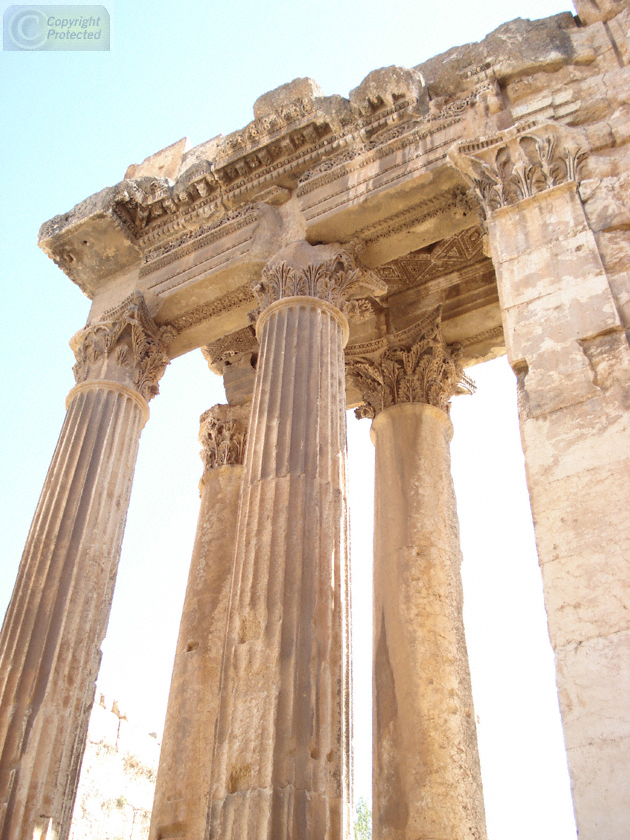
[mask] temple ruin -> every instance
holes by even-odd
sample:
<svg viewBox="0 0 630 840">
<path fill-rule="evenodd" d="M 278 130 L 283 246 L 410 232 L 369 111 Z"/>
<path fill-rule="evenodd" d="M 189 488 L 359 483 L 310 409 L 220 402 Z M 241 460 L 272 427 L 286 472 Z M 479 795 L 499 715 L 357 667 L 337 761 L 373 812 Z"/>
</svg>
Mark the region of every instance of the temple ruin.
<svg viewBox="0 0 630 840">
<path fill-rule="evenodd" d="M 458 526 L 450 468 L 449 398 L 473 389 L 466 370 L 505 352 L 518 380 L 520 421 L 579 840 L 627 840 L 630 823 L 630 428 L 630 0 L 575 0 L 576 13 L 507 23 L 478 43 L 457 47 L 416 67 L 375 69 L 348 96 L 326 96 L 311 79 L 296 79 L 258 98 L 247 127 L 187 149 L 183 140 L 128 168 L 123 179 L 42 225 L 39 245 L 92 301 L 88 323 L 72 339 L 76 379 L 0 637 L 0 840 L 67 840 L 141 432 L 169 360 L 198 348 L 224 381 L 228 404 L 209 408 L 200 421 L 204 460 L 201 508 L 173 675 L 150 832 L 151 840 L 340 840 L 349 836 L 352 771 L 345 451 L 345 408 L 371 420 L 376 457 L 374 564 L 374 840 L 485 840 L 484 806 L 462 612 Z"/>
</svg>

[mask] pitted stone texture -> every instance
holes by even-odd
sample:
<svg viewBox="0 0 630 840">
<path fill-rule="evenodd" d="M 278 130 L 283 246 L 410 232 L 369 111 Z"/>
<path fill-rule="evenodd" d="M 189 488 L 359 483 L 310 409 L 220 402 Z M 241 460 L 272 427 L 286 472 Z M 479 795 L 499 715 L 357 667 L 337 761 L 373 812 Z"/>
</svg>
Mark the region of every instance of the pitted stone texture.
<svg viewBox="0 0 630 840">
<path fill-rule="evenodd" d="M 255 102 L 253 107 L 255 119 L 260 119 L 287 106 L 300 99 L 308 102 L 324 96 L 324 91 L 316 82 L 309 78 L 298 78 L 260 96 Z"/>
<path fill-rule="evenodd" d="M 349 97 L 351 103 L 356 106 L 361 113 L 369 114 L 385 105 L 391 108 L 397 100 L 404 99 L 411 101 L 421 100 L 425 111 L 429 111 L 429 98 L 422 74 L 417 70 L 394 66 L 373 70 L 359 85 L 350 92 Z"/>
<path fill-rule="evenodd" d="M 591 24 L 600 21 L 608 21 L 630 7 L 628 0 L 573 0 L 573 4 L 581 21 L 585 24 Z"/>
<path fill-rule="evenodd" d="M 206 468 L 202 481 L 201 506 L 178 639 L 151 821 L 150 840 L 179 836 L 203 838 L 208 816 L 208 798 L 210 789 L 215 728 L 219 699 L 221 660 L 225 637 L 238 514 L 238 502 L 243 468 L 240 463 Z"/>
<path fill-rule="evenodd" d="M 376 449 L 374 552 L 374 707 L 373 814 L 374 835 L 381 840 L 434 840 L 438 838 L 481 840 L 486 837 L 485 820 L 472 694 L 462 616 L 461 554 L 455 498 L 450 469 L 449 445 L 453 429 L 446 413 L 432 406 L 406 402 L 383 410 L 373 421 L 371 433 Z"/>
<path fill-rule="evenodd" d="M 339 840 L 349 831 L 349 742 L 348 599 L 345 464 L 345 401 L 342 316 L 328 304 L 311 297 L 290 297 L 273 302 L 261 315 L 260 345 L 239 514 L 238 530 L 216 734 L 208 837 L 214 840 L 244 837 Z"/>
<path fill-rule="evenodd" d="M 551 640 L 556 656 L 557 679 L 579 835 L 590 840 L 624 840 L 630 820 L 630 805 L 626 783 L 630 757 L 628 645 L 630 592 L 627 559 L 630 554 L 630 528 L 624 512 L 630 508 L 630 350 L 617 307 L 623 283 L 614 292 L 606 270 L 612 267 L 610 251 L 604 262 L 574 185 L 567 184 L 494 213 L 489 222 L 490 242 L 495 263 L 509 356 L 518 376 L 520 422 Z"/>
<path fill-rule="evenodd" d="M 5 840 L 29 840 L 41 836 L 65 840 L 68 832 L 101 654 L 100 647 L 107 626 L 140 434 L 145 418 L 137 400 L 119 391 L 94 388 L 74 394 L 70 404 L 31 528 L 15 588 L 0 637 L 0 800 L 3 808 L 0 820 L 0 836 Z"/>
</svg>

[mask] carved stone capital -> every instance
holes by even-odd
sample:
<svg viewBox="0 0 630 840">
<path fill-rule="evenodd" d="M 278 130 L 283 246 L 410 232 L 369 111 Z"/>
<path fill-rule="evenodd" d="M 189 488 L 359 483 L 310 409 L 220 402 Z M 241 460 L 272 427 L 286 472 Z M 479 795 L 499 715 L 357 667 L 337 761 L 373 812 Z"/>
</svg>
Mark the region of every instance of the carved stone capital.
<svg viewBox="0 0 630 840">
<path fill-rule="evenodd" d="M 200 454 L 206 470 L 228 465 L 243 464 L 247 434 L 247 428 L 250 410 L 250 406 L 234 406 L 218 404 L 201 415 L 199 439 L 202 446 Z"/>
<path fill-rule="evenodd" d="M 243 356 L 254 357 L 258 354 L 259 347 L 253 327 L 249 326 L 227 335 L 202 347 L 202 353 L 212 372 L 220 375 L 224 374 L 226 367 L 240 360 Z"/>
<path fill-rule="evenodd" d="M 175 336 L 175 331 L 168 327 L 158 328 L 149 314 L 142 293 L 134 292 L 118 306 L 105 313 L 102 320 L 81 330 L 72 337 L 70 345 L 77 360 L 73 370 L 77 384 L 90 380 L 110 380 L 135 389 L 147 402 L 159 393 L 158 382 L 170 361 L 165 349 Z"/>
<path fill-rule="evenodd" d="M 258 314 L 277 301 L 293 297 L 313 297 L 330 304 L 347 316 L 354 312 L 356 299 L 383 295 L 387 290 L 387 286 L 375 273 L 358 265 L 352 254 L 338 245 L 311 246 L 305 240 L 289 246 L 281 251 L 270 260 L 262 271 L 261 279 L 251 286 L 259 304 Z"/>
<path fill-rule="evenodd" d="M 587 142 L 581 131 L 552 123 L 527 122 L 510 128 L 496 135 L 473 142 L 459 143 L 449 151 L 448 156 L 452 164 L 460 171 L 471 185 L 487 217 L 492 212 L 567 182 L 578 181 L 579 170 L 587 155 Z"/>
<path fill-rule="evenodd" d="M 346 359 L 346 372 L 351 381 L 361 394 L 365 403 L 355 411 L 357 417 L 372 419 L 384 409 L 399 403 L 420 403 L 432 405 L 448 413 L 450 398 L 456 394 L 474 393 L 474 382 L 466 376 L 460 363 L 461 349 L 458 345 L 446 345 L 441 332 L 441 309 L 437 308 L 414 327 L 389 337 L 369 356 L 354 355 L 350 346 Z"/>
<path fill-rule="evenodd" d="M 252 400 L 255 377 L 255 370 L 258 358 L 259 346 L 253 327 L 249 326 L 223 337 L 201 348 L 203 356 L 207 360 L 209 367 L 212 372 L 223 376 L 224 384 L 227 400 L 230 405 L 242 405 Z"/>
</svg>

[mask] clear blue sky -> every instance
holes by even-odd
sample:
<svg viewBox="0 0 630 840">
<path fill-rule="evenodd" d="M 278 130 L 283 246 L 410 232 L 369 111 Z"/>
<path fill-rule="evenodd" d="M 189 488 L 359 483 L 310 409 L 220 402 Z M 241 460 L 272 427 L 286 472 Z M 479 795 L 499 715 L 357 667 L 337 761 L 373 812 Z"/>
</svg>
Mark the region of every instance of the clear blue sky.
<svg viewBox="0 0 630 840">
<path fill-rule="evenodd" d="M 329 93 L 347 94 L 373 68 L 393 64 L 412 66 L 455 45 L 479 39 L 500 24 L 515 17 L 542 17 L 570 9 L 569 1 L 531 0 L 473 3 L 468 0 L 444 0 L 440 4 L 408 0 L 389 5 L 373 1 L 194 3 L 182 4 L 105 3 L 111 15 L 111 52 L 0 53 L 2 197 L 0 208 L 3 339 L 0 469 L 5 494 L 1 507 L 0 614 L 7 603 L 30 522 L 64 415 L 64 398 L 73 384 L 69 338 L 86 320 L 90 301 L 35 247 L 39 224 L 124 176 L 126 167 L 186 135 L 193 145 L 244 126 L 252 117 L 252 104 L 260 94 L 296 77 L 311 76 Z M 479 725 L 490 840 L 575 840 L 553 694 L 551 653 L 548 647 L 515 418 L 512 376 L 506 364 L 498 361 L 486 371 L 472 371 L 480 386 L 477 396 L 455 400 L 453 455 L 465 558 L 466 619 Z M 144 431 L 112 619 L 104 649 L 103 684 L 137 715 L 146 715 L 147 730 L 161 726 L 198 505 L 197 483 L 201 470 L 197 440 L 199 413 L 221 399 L 220 384 L 197 353 L 174 362 L 162 381 L 162 394 L 151 403 L 152 418 Z M 372 455 L 366 420 L 353 430 L 350 443 L 354 515 L 354 578 L 363 585 L 354 599 L 357 617 L 369 620 L 370 506 L 369 487 Z M 359 718 L 356 725 L 357 792 L 369 797 L 369 726 L 363 701 L 369 694 L 369 646 L 361 643 L 356 652 Z M 354 636 L 363 642 L 371 632 L 363 626 Z"/>
</svg>

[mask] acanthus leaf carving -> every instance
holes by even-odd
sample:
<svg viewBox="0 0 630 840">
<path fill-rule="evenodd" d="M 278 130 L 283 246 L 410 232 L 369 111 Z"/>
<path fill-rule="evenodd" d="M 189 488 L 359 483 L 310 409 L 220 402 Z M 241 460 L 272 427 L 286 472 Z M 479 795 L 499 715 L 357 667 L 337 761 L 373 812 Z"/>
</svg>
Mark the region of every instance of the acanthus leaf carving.
<svg viewBox="0 0 630 840">
<path fill-rule="evenodd" d="M 132 385 L 147 402 L 159 393 L 158 382 L 170 361 L 165 349 L 175 336 L 175 332 L 168 326 L 159 329 L 149 314 L 141 292 L 134 292 L 118 306 L 106 312 L 100 321 L 79 331 L 69 342 L 76 359 L 73 370 L 77 384 L 86 380 L 90 377 L 129 380 L 127 384 Z"/>
<path fill-rule="evenodd" d="M 564 183 L 577 182 L 581 165 L 587 157 L 586 142 L 580 131 L 551 123 L 526 122 L 512 127 L 496 136 L 470 143 L 459 143 L 449 151 L 448 156 L 454 166 L 460 170 L 473 189 L 486 215 L 504 207 L 512 205 Z"/>
<path fill-rule="evenodd" d="M 373 272 L 360 266 L 349 252 L 339 249 L 333 256 L 323 260 L 310 262 L 304 267 L 294 267 L 284 260 L 271 261 L 263 269 L 260 280 L 252 284 L 252 290 L 259 303 L 259 312 L 265 309 L 272 303 L 281 299 L 299 296 L 312 297 L 328 302 L 345 314 L 351 314 L 357 309 L 353 298 L 377 297 L 387 292 L 387 285 Z"/>
<path fill-rule="evenodd" d="M 384 409 L 400 403 L 420 403 L 432 405 L 448 413 L 450 398 L 456 394 L 472 394 L 475 389 L 474 383 L 464 372 L 460 362 L 462 348 L 458 345 L 445 345 L 441 330 L 441 310 L 439 307 L 412 330 L 416 340 L 411 343 L 393 344 L 382 342 L 372 357 L 349 355 L 346 360 L 346 369 L 348 377 L 361 394 L 365 404 L 356 409 L 356 417 L 372 419 Z"/>
<path fill-rule="evenodd" d="M 247 438 L 247 417 L 248 409 L 226 405 L 217 405 L 205 412 L 200 419 L 200 427 L 199 442 L 203 445 L 200 454 L 206 470 L 229 465 L 237 465 L 243 463 Z"/>
</svg>

